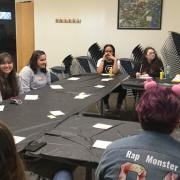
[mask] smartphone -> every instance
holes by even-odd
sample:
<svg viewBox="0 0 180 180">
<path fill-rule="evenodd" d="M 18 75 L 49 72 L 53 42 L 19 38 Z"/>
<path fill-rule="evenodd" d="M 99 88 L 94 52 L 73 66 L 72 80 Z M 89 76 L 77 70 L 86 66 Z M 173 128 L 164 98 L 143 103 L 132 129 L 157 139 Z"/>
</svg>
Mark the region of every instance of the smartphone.
<svg viewBox="0 0 180 180">
<path fill-rule="evenodd" d="M 32 142 L 28 144 L 25 148 L 26 151 L 34 152 L 45 146 L 47 143 L 46 142 L 42 142 L 32 141 Z"/>
<path fill-rule="evenodd" d="M 137 179 L 138 174 L 136 172 L 130 171 L 129 171 L 126 177 L 127 180 L 131 180 L 132 178 L 132 180 Z"/>
</svg>

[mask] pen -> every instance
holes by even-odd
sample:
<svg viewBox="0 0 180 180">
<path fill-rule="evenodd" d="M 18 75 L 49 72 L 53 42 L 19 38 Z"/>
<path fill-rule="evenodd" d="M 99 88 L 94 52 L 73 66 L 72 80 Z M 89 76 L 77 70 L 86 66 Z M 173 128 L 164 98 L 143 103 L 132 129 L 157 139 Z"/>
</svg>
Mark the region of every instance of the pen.
<svg viewBox="0 0 180 180">
<path fill-rule="evenodd" d="M 141 64 L 139 72 L 141 73 L 142 68 L 142 64 Z"/>
</svg>

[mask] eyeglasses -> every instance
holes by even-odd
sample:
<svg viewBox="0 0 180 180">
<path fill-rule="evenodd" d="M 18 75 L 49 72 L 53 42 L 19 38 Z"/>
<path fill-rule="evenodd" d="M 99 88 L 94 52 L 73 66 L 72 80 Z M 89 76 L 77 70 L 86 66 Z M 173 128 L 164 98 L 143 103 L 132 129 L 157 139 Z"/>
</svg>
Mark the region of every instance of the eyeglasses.
<svg viewBox="0 0 180 180">
<path fill-rule="evenodd" d="M 107 52 L 113 53 L 113 51 L 112 50 L 108 50 L 106 52 L 105 50 L 105 54 Z"/>
</svg>

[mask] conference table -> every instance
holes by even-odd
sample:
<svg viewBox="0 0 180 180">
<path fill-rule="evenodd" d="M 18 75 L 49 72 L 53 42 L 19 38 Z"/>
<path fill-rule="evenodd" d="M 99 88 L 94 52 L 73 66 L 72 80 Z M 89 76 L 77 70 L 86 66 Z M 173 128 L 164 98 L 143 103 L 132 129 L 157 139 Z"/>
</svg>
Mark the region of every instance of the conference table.
<svg viewBox="0 0 180 180">
<path fill-rule="evenodd" d="M 26 157 L 39 158 L 44 159 L 65 164 L 69 164 L 69 166 L 82 166 L 86 168 L 86 180 L 92 180 L 92 169 L 96 168 L 100 159 L 100 158 L 104 151 L 107 143 L 108 144 L 113 141 L 120 138 L 125 137 L 139 133 L 141 130 L 139 123 L 133 122 L 119 121 L 110 119 L 90 117 L 81 115 L 75 115 L 70 117 L 51 130 L 46 132 L 43 136 L 35 140 L 38 142 L 45 142 L 48 144 L 35 152 L 26 151 Z M 108 129 L 104 129 L 104 125 L 106 128 Z M 97 144 L 95 147 L 95 143 Z"/>
<path fill-rule="evenodd" d="M 140 98 L 144 91 L 144 83 L 145 79 L 136 78 L 130 77 L 129 77 L 125 79 L 121 84 L 124 89 L 131 89 L 133 92 L 135 98 L 135 102 L 138 102 Z M 161 80 L 158 78 L 153 78 L 154 82 L 155 80 L 157 84 L 161 86 L 170 87 L 178 83 L 173 83 L 171 80 L 173 79 L 165 79 Z"/>
<path fill-rule="evenodd" d="M 127 78 L 120 84 L 124 87 L 122 88 L 129 89 L 138 90 L 143 91 L 144 89 L 144 83 L 145 79 L 143 79 L 130 77 L 128 78 Z M 165 79 L 161 80 L 158 78 L 153 78 L 154 81 L 156 81 L 158 85 L 169 87 L 174 86 L 172 85 L 176 84 L 178 83 L 173 83 L 171 80 L 173 79 Z"/>
<path fill-rule="evenodd" d="M 25 146 L 29 142 L 35 139 L 43 134 L 48 130 L 54 128 L 58 124 L 65 120 L 72 115 L 77 114 L 81 112 L 94 103 L 99 101 L 103 97 L 109 93 L 118 86 L 120 85 L 123 80 L 127 76 L 123 75 L 119 75 L 111 77 L 108 77 L 95 74 L 90 74 L 81 76 L 81 75 L 55 82 L 53 85 L 61 85 L 61 89 L 53 88 L 49 86 L 40 89 L 34 90 L 26 94 L 19 96 L 18 99 L 22 100 L 22 104 L 17 105 L 11 104 L 9 100 L 3 101 L 2 105 L 5 105 L 4 110 L 0 112 L 0 120 L 4 121 L 9 127 L 12 131 L 14 135 L 19 136 L 27 138 L 16 145 L 20 152 Z M 38 100 L 25 100 L 26 95 L 38 95 Z M 49 118 L 52 116 L 51 111 L 60 111 L 65 114 L 61 115 L 55 116 L 55 118 Z M 104 86 L 100 88 L 94 87 L 98 85 Z"/>
<path fill-rule="evenodd" d="M 107 119 L 98 117 L 92 117 L 80 115 L 73 115 L 61 123 L 53 129 L 49 131 L 45 132 L 45 134 L 36 141 L 44 141 L 48 144 L 36 152 L 30 154 L 46 156 L 50 158 L 53 156 L 60 158 L 64 158 L 73 160 L 79 162 L 84 163 L 88 162 L 89 165 L 91 163 L 97 165 L 103 152 L 105 148 L 93 148 L 93 144 L 94 144 L 96 140 L 111 141 L 131 135 L 137 134 L 142 131 L 138 122 L 134 122 L 128 121 Z"/>
<path fill-rule="evenodd" d="M 42 141 L 47 143 L 47 145 L 43 147 L 39 150 L 35 152 L 26 152 L 26 156 L 33 157 L 41 158 L 57 162 L 68 163 L 72 162 L 72 165 L 77 165 L 77 166 L 81 165 L 86 167 L 86 179 L 88 180 L 92 179 L 92 175 L 91 170 L 96 168 L 101 157 L 107 145 L 113 141 L 119 139 L 129 136 L 139 134 L 142 130 L 139 123 L 137 122 L 124 121 L 120 120 L 120 121 L 115 120 L 96 117 L 91 117 L 79 115 L 75 115 L 70 117 L 65 121 L 64 121 L 55 128 L 51 130 L 46 132 L 43 136 L 36 140 L 41 143 Z M 173 136 L 180 141 L 180 131 L 179 129 L 174 132 Z"/>
<path fill-rule="evenodd" d="M 20 153 L 23 150 L 29 142 L 34 141 L 40 142 L 44 141 L 48 144 L 35 152 L 26 151 L 26 155 L 30 157 L 39 157 L 55 161 L 72 163 L 78 165 L 82 165 L 87 167 L 87 179 L 91 179 L 91 170 L 96 167 L 104 150 L 104 145 L 101 141 L 110 142 L 126 136 L 137 134 L 141 131 L 140 124 L 133 122 L 128 122 L 109 119 L 88 117 L 81 114 L 86 108 L 102 99 L 106 95 L 113 91 L 117 87 L 127 81 L 127 75 L 119 75 L 110 77 L 102 75 L 92 74 L 71 77 L 71 79 L 64 79 L 51 84 L 54 86 L 47 86 L 43 88 L 35 90 L 17 97 L 18 99 L 22 100 L 22 104 L 17 105 L 11 104 L 9 100 L 4 101 L 1 105 L 4 105 L 4 110 L 0 112 L 0 119 L 6 123 L 12 131 L 14 135 L 27 138 L 17 144 L 17 148 Z M 24 100 L 28 95 L 38 95 L 37 100 Z M 111 127 L 107 129 L 93 127 L 98 124 L 108 125 Z M 59 111 L 65 114 L 52 117 L 51 111 Z M 180 133 L 178 129 L 174 136 L 180 141 Z M 100 139 L 100 147 L 94 147 L 95 142 Z"/>
</svg>

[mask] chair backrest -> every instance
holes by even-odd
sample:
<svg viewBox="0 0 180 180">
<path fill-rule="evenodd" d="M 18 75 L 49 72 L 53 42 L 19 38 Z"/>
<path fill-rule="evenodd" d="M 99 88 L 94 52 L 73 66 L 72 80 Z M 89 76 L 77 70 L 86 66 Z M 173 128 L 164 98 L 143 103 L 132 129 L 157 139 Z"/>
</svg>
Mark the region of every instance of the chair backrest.
<svg viewBox="0 0 180 180">
<path fill-rule="evenodd" d="M 90 57 L 86 56 L 80 56 L 76 58 L 80 66 L 81 70 L 80 74 L 81 73 L 95 73 L 96 71 L 96 70 L 92 64 L 91 65 L 91 61 L 92 59 Z"/>
<path fill-rule="evenodd" d="M 137 64 L 141 63 L 143 52 L 143 47 L 139 44 L 133 49 L 132 53 L 134 61 L 136 64 L 139 63 Z"/>
<path fill-rule="evenodd" d="M 70 54 L 71 55 L 66 56 L 63 61 L 64 67 L 65 65 L 65 69 L 64 73 L 71 74 L 70 69 L 72 64 L 73 58 L 74 57 Z"/>
<path fill-rule="evenodd" d="M 174 43 L 174 47 L 176 50 L 179 57 L 180 57 L 180 33 L 175 32 L 171 32 L 172 39 Z"/>
<path fill-rule="evenodd" d="M 162 47 L 161 52 L 163 59 L 162 57 L 163 64 L 165 68 L 165 73 L 167 69 L 167 66 L 170 66 L 170 76 L 173 77 L 177 74 L 179 74 L 180 72 L 180 41 L 180 34 L 173 32 L 169 32 L 169 35 L 167 39 Z"/>
<path fill-rule="evenodd" d="M 51 83 L 58 81 L 59 79 L 55 73 L 51 72 L 50 71 Z"/>
<path fill-rule="evenodd" d="M 94 60 L 93 66 L 96 68 L 97 61 L 102 57 L 102 50 L 100 46 L 99 46 L 97 42 L 93 44 L 89 47 L 88 52 L 88 53 L 92 59 L 93 60 Z"/>
<path fill-rule="evenodd" d="M 121 66 L 120 69 L 123 74 L 125 74 L 130 75 L 133 71 L 134 66 L 134 62 L 133 59 L 125 58 L 121 58 L 119 59 L 120 61 Z M 132 97 L 133 95 L 132 89 L 127 89 L 127 94 L 125 95 L 130 96 Z"/>
<path fill-rule="evenodd" d="M 130 75 L 133 71 L 133 60 L 132 59 L 124 58 L 120 58 L 120 63 L 123 68 L 128 75 Z"/>
</svg>

